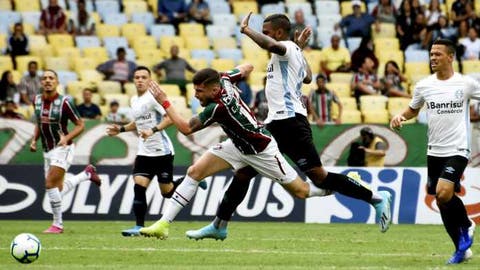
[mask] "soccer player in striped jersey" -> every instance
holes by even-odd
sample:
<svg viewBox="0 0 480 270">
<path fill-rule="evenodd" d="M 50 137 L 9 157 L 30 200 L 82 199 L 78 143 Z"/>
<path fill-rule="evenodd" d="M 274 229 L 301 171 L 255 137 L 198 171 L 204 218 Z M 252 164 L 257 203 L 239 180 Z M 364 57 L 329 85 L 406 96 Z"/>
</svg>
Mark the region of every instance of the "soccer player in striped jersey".
<svg viewBox="0 0 480 270">
<path fill-rule="evenodd" d="M 427 187 L 427 193 L 436 196 L 436 200 L 444 226 L 455 247 L 455 251 L 446 264 L 459 264 L 473 255 L 470 249 L 473 241 L 475 222 L 469 219 L 466 209 L 462 201 L 455 193 L 460 191 L 460 180 L 470 157 L 469 103 L 470 99 L 480 99 L 480 83 L 473 79 L 455 72 L 452 64 L 455 58 L 455 44 L 446 39 L 439 39 L 433 42 L 430 52 L 430 64 L 434 74 L 418 82 L 415 87 L 413 97 L 407 109 L 392 119 L 390 125 L 392 129 L 402 128 L 402 122 L 417 116 L 421 108 L 426 104 L 428 132 L 427 163 L 428 178 Z"/>
<path fill-rule="evenodd" d="M 265 90 L 269 109 L 268 116 L 265 121 L 267 130 L 272 134 L 278 144 L 280 151 L 288 156 L 308 177 L 319 188 L 340 193 L 347 196 L 365 201 L 373 206 L 376 212 L 376 218 L 379 222 L 381 232 L 386 232 L 391 222 L 390 206 L 391 202 L 391 194 L 387 191 L 373 191 L 362 182 L 358 174 L 343 175 L 326 171 L 321 162 L 314 144 L 310 125 L 307 119 L 307 109 L 301 100 L 301 87 L 303 83 L 310 83 L 312 79 L 311 71 L 300 49 L 306 45 L 311 29 L 307 28 L 296 39 L 296 43 L 288 39 L 291 25 L 287 16 L 283 14 L 274 14 L 269 16 L 264 20 L 262 33 L 257 32 L 248 26 L 251 13 L 242 20 L 241 31 L 261 47 L 269 51 L 272 55 L 267 69 L 267 81 Z M 236 208 L 246 195 L 249 187 L 248 181 L 258 174 L 253 170 L 246 168 L 241 171 L 237 171 L 219 207 L 215 220 L 210 224 L 198 230 L 187 231 L 187 237 L 195 239 L 211 238 L 222 239 L 227 235 L 227 224 Z"/>
<path fill-rule="evenodd" d="M 192 117 L 188 122 L 180 116 L 170 104 L 165 94 L 155 82 L 151 82 L 151 90 L 157 101 L 163 106 L 171 120 L 183 134 L 187 135 L 215 123 L 219 124 L 227 135 L 229 139 L 213 147 L 202 155 L 195 163 L 188 168 L 184 181 L 177 188 L 160 220 L 148 227 L 140 229 L 141 234 L 147 236 L 154 236 L 161 239 L 167 238 L 170 224 L 185 205 L 189 203 L 196 191 L 199 181 L 218 172 L 228 169 L 238 170 L 245 167 L 252 167 L 261 174 L 279 183 L 294 196 L 301 198 L 326 195 L 326 191 L 318 188 L 311 184 L 303 181 L 280 153 L 275 140 L 268 131 L 259 124 L 247 105 L 241 100 L 237 88 L 232 84 L 242 77 L 246 77 L 253 70 L 253 66 L 249 64 L 244 64 L 226 73 L 221 73 L 209 68 L 201 70 L 194 75 L 193 80 L 195 95 L 205 109 L 197 116 Z"/>
<path fill-rule="evenodd" d="M 34 100 L 34 109 L 37 123 L 32 141 L 30 145 L 30 150 L 34 153 L 37 149 L 37 139 L 41 138 L 43 149 L 46 192 L 51 205 L 53 216 L 53 223 L 44 233 L 58 234 L 63 232 L 62 207 L 62 198 L 65 194 L 74 189 L 76 185 L 83 181 L 89 180 L 100 186 L 101 180 L 97 174 L 94 166 L 90 164 L 86 167 L 84 171 L 74 176 L 64 180 L 65 174 L 72 162 L 74 154 L 74 148 L 73 139 L 77 137 L 84 129 L 84 123 L 70 98 L 59 94 L 56 89 L 58 85 L 58 77 L 55 71 L 51 70 L 45 70 L 41 78 L 41 82 L 43 89 L 43 93 L 36 96 Z M 76 125 L 70 132 L 67 128 L 69 120 Z"/>
</svg>

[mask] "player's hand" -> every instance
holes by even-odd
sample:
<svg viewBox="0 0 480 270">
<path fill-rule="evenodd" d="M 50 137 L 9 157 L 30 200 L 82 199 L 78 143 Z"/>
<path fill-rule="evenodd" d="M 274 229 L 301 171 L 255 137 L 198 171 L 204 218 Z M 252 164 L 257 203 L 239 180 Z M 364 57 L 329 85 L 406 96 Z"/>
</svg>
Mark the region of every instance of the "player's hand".
<svg viewBox="0 0 480 270">
<path fill-rule="evenodd" d="M 64 132 L 59 132 L 60 138 L 59 142 L 58 142 L 57 146 L 66 147 L 68 144 L 68 140 L 64 134 L 62 133 Z"/>
<path fill-rule="evenodd" d="M 106 131 L 107 135 L 112 136 L 114 136 L 120 133 L 120 128 L 122 128 L 118 125 L 115 124 L 107 126 Z"/>
<path fill-rule="evenodd" d="M 146 140 L 146 139 L 154 134 L 152 130 L 151 129 L 147 129 L 145 130 L 141 130 L 139 131 L 139 135 L 142 139 Z"/>
<path fill-rule="evenodd" d="M 295 31 L 294 36 L 294 42 L 302 49 L 304 49 L 308 44 L 309 38 L 310 38 L 312 34 L 312 30 L 311 27 L 306 27 L 300 32 L 297 30 Z"/>
<path fill-rule="evenodd" d="M 167 100 L 167 96 L 165 92 L 161 89 L 159 84 L 153 80 L 151 80 L 149 84 L 149 90 L 150 92 L 156 100 L 157 102 L 161 104 L 162 103 L 166 100 Z"/>
<path fill-rule="evenodd" d="M 248 28 L 248 26 L 249 20 L 252 14 L 252 12 L 248 12 L 250 13 L 245 17 L 243 19 L 240 25 L 240 32 L 243 33 L 246 31 L 244 30 Z"/>
<path fill-rule="evenodd" d="M 399 114 L 392 118 L 391 122 L 390 123 L 390 128 L 397 131 L 403 126 L 402 122 L 406 121 L 406 118 L 402 115 Z"/>
<path fill-rule="evenodd" d="M 36 152 L 37 150 L 37 142 L 33 140 L 32 141 L 30 145 L 30 151 L 32 152 Z"/>
</svg>

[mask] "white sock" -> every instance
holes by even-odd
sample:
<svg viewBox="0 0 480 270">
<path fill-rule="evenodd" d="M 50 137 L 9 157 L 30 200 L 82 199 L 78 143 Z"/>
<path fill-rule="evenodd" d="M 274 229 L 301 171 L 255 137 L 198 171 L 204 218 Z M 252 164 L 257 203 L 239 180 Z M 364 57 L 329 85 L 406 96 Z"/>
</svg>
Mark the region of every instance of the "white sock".
<svg viewBox="0 0 480 270">
<path fill-rule="evenodd" d="M 331 194 L 333 193 L 329 190 L 327 190 L 317 187 L 308 177 L 306 181 L 306 182 L 309 186 L 309 193 L 308 197 L 319 196 L 326 196 Z"/>
<path fill-rule="evenodd" d="M 63 228 L 62 211 L 62 204 L 61 195 L 59 190 L 60 189 L 56 187 L 54 188 L 48 189 L 46 190 L 51 206 L 53 217 L 53 225 Z"/>
<path fill-rule="evenodd" d="M 183 181 L 176 189 L 173 195 L 170 199 L 166 209 L 160 221 L 168 221 L 170 224 L 174 220 L 177 214 L 188 204 L 195 193 L 198 187 L 199 182 L 193 179 L 187 175 Z"/>
<path fill-rule="evenodd" d="M 78 174 L 68 178 L 64 180 L 63 188 L 61 192 L 62 197 L 75 188 L 79 183 L 84 181 L 89 180 L 89 177 L 85 171 L 83 171 Z"/>
</svg>

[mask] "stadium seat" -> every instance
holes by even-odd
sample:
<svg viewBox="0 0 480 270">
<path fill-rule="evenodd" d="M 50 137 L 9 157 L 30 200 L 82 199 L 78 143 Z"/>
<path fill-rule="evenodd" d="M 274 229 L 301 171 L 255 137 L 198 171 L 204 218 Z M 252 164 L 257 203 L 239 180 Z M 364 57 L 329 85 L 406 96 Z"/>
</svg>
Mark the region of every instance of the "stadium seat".
<svg viewBox="0 0 480 270">
<path fill-rule="evenodd" d="M 24 32 L 27 36 L 32 35 L 34 35 L 36 33 L 35 26 L 31 24 L 27 23 L 23 23 L 23 28 Z M 12 27 L 13 29 L 13 26 Z"/>
<path fill-rule="evenodd" d="M 216 15 L 212 17 L 213 23 L 213 25 L 220 25 L 225 26 L 230 28 L 231 33 L 234 33 L 235 29 L 237 26 L 237 20 L 234 14 L 214 14 Z"/>
<path fill-rule="evenodd" d="M 358 110 L 357 107 L 357 103 L 355 98 L 353 97 L 341 97 L 339 98 L 343 108 L 343 110 Z"/>
<path fill-rule="evenodd" d="M 187 60 L 190 65 L 195 69 L 198 70 L 209 67 L 208 61 L 204 59 L 202 59 L 198 58 L 200 59 L 189 59 Z M 186 72 L 186 79 L 190 82 L 194 74 L 190 72 Z"/>
<path fill-rule="evenodd" d="M 320 22 L 320 26 L 317 29 L 317 45 L 323 48 L 327 47 L 331 45 L 331 37 L 335 34 L 339 35 L 338 34 L 333 28 L 323 28 L 321 24 Z M 341 41 L 342 44 L 343 40 L 343 38 Z"/>
<path fill-rule="evenodd" d="M 380 37 L 373 40 L 374 44 L 375 52 L 376 55 L 378 55 L 384 51 L 396 51 L 400 50 L 400 46 L 399 41 L 397 38 L 380 38 Z"/>
<path fill-rule="evenodd" d="M 208 38 L 206 37 L 185 37 L 184 39 L 184 43 L 186 47 L 186 49 L 192 50 L 193 49 L 209 49 L 210 47 L 210 43 Z"/>
<path fill-rule="evenodd" d="M 217 58 L 219 59 L 213 59 L 210 63 L 211 68 L 221 72 L 223 71 L 227 71 L 233 69 L 235 66 L 235 61 L 231 59 L 223 59 Z"/>
<path fill-rule="evenodd" d="M 394 111 L 398 112 L 399 111 L 405 110 L 409 105 L 411 100 L 410 98 L 396 97 L 389 97 L 387 103 L 387 108 L 389 112 Z"/>
<path fill-rule="evenodd" d="M 463 72 L 464 74 L 475 73 L 479 73 L 480 71 L 480 61 L 478 60 L 465 60 L 462 62 L 463 68 Z"/>
<path fill-rule="evenodd" d="M 128 82 L 123 85 L 123 86 L 125 90 L 125 94 L 130 97 L 137 95 L 137 92 L 135 84 L 130 82 Z"/>
<path fill-rule="evenodd" d="M 133 44 L 133 40 L 139 37 L 147 35 L 146 34 L 146 30 L 144 25 L 139 23 L 129 23 L 121 26 L 121 30 L 122 36 L 123 36 L 128 40 L 129 44 Z"/>
<path fill-rule="evenodd" d="M 128 95 L 124 94 L 106 94 L 102 97 L 105 99 L 105 104 L 110 104 L 111 101 L 115 100 L 119 103 L 120 107 L 128 107 L 130 102 L 130 98 Z"/>
<path fill-rule="evenodd" d="M 22 18 L 22 23 L 26 23 L 30 24 L 34 26 L 35 30 L 39 30 L 39 23 L 41 15 L 41 12 L 39 11 L 23 11 L 25 12 L 21 12 Z M 22 1 L 25 2 L 29 2 L 27 1 Z"/>
<path fill-rule="evenodd" d="M 108 52 L 115 51 L 116 51 L 118 47 L 128 48 L 128 42 L 126 38 L 124 37 L 105 37 L 103 40 L 104 46 L 107 50 Z M 114 52 L 113 57 L 115 57 L 115 53 Z"/>
<path fill-rule="evenodd" d="M 55 51 L 52 46 L 47 44 L 47 45 L 40 47 L 31 47 L 30 50 L 30 55 L 35 56 L 42 57 L 40 58 L 49 57 L 56 56 L 54 55 L 61 56 L 59 55 L 58 54 L 58 50 L 55 54 Z M 73 49 L 72 47 L 71 49 Z"/>
<path fill-rule="evenodd" d="M 56 70 L 58 76 L 58 80 L 61 85 L 66 86 L 67 86 L 69 82 L 76 81 L 78 81 L 78 77 L 76 73 L 71 71 L 59 70 L 58 71 Z"/>
<path fill-rule="evenodd" d="M 360 96 L 360 110 L 363 112 L 374 110 L 386 110 L 386 106 L 388 99 L 387 97 L 379 95 L 362 95 L 364 96 Z"/>
<path fill-rule="evenodd" d="M 51 44 L 55 51 L 56 50 L 60 48 L 69 47 L 74 47 L 74 40 L 72 36 L 68 34 L 51 34 L 47 36 L 50 46 Z"/>
<path fill-rule="evenodd" d="M 18 0 L 14 0 L 15 8 L 15 10 L 19 12 L 30 11 L 40 11 L 41 9 L 39 1 L 32 1 Z"/>
<path fill-rule="evenodd" d="M 328 29 L 333 29 L 336 23 L 339 23 L 342 18 L 341 15 L 340 15 L 336 13 L 332 13 L 330 14 L 322 14 L 321 16 L 317 16 L 319 23 L 319 27 L 325 28 Z"/>
<path fill-rule="evenodd" d="M 330 90 L 335 92 L 339 98 L 346 97 L 350 97 L 351 95 L 351 89 L 350 84 L 344 83 L 327 83 L 326 85 L 327 89 L 331 89 Z"/>
<path fill-rule="evenodd" d="M 7 46 L 7 35 L 2 33 L 0 33 L 0 54 L 4 54 L 2 53 L 6 50 Z"/>
<path fill-rule="evenodd" d="M 352 1 L 345 1 L 341 2 L 341 16 L 344 17 L 353 13 L 353 8 L 351 2 Z M 367 11 L 366 6 L 364 2 L 361 2 L 361 10 L 362 12 L 366 12 Z"/>
<path fill-rule="evenodd" d="M 146 2 L 144 1 L 123 1 L 124 11 L 124 12 L 129 17 L 136 13 L 144 13 L 148 11 L 148 7 Z"/>
<path fill-rule="evenodd" d="M 79 74 L 84 70 L 95 70 L 97 66 L 97 60 L 93 58 L 81 57 L 83 58 L 78 58 L 74 59 L 74 70 Z"/>
<path fill-rule="evenodd" d="M 232 4 L 233 9 L 233 13 L 234 15 L 242 17 L 250 12 L 252 12 L 254 14 L 258 14 L 258 7 L 257 2 L 253 1 L 234 1 Z"/>
<path fill-rule="evenodd" d="M 74 97 L 79 94 L 82 94 L 82 91 L 86 88 L 91 88 L 92 86 L 92 84 L 90 82 L 77 80 L 75 81 L 71 81 L 66 84 L 67 93 L 70 95 Z"/>
<path fill-rule="evenodd" d="M 267 17 L 268 15 L 275 14 L 285 14 L 285 4 L 282 2 L 277 2 L 279 3 L 275 3 L 265 4 L 261 6 L 261 13 L 263 17 Z"/>
<path fill-rule="evenodd" d="M 370 110 L 370 109 L 366 111 L 362 111 L 363 121 L 364 123 L 379 124 L 388 124 L 389 122 L 389 115 L 387 110 L 386 109 L 382 110 Z"/>
<path fill-rule="evenodd" d="M 251 72 L 248 78 L 248 81 L 250 85 L 262 85 L 264 84 L 264 80 L 266 76 L 265 72 L 254 69 L 255 70 Z"/>
<path fill-rule="evenodd" d="M 361 113 L 357 110 L 345 110 L 345 108 L 342 112 L 341 122 L 344 124 L 358 124 L 362 123 Z"/>
<path fill-rule="evenodd" d="M 377 38 L 395 38 L 396 34 L 396 31 L 395 24 L 389 23 L 380 23 L 380 30 L 378 33 L 375 29 L 375 25 L 372 25 L 372 31 L 371 29 L 372 36 L 374 40 Z"/>
<path fill-rule="evenodd" d="M 151 27 L 150 32 L 151 36 L 155 37 L 157 41 L 158 42 L 159 42 L 162 36 L 175 36 L 175 29 L 173 25 L 160 24 L 156 24 Z"/>
<path fill-rule="evenodd" d="M 133 46 L 132 46 L 135 51 L 146 50 L 150 50 L 157 49 L 157 43 L 154 37 L 150 36 L 139 36 L 133 40 Z"/>
<path fill-rule="evenodd" d="M 25 55 L 26 56 L 17 56 L 16 58 L 17 66 L 16 70 L 20 72 L 22 74 L 26 71 L 28 70 L 28 63 L 31 61 L 35 61 L 37 62 L 39 67 L 42 67 L 43 65 L 42 57 Z"/>
<path fill-rule="evenodd" d="M 216 51 L 219 58 L 232 59 L 237 63 L 239 63 L 241 60 L 242 62 L 243 56 L 242 51 L 239 49 L 221 49 Z"/>
<path fill-rule="evenodd" d="M 0 55 L 0 71 L 12 70 L 13 68 L 13 66 L 12 61 L 10 56 L 8 56 Z"/>
<path fill-rule="evenodd" d="M 44 35 L 31 35 L 27 38 L 29 38 L 29 45 L 30 49 L 35 48 L 46 46 L 48 44 L 46 39 Z"/>
<path fill-rule="evenodd" d="M 190 51 L 191 55 L 191 58 L 194 59 L 205 59 L 209 64 L 215 57 L 215 53 L 211 50 L 192 50 Z"/>
<path fill-rule="evenodd" d="M 184 41 L 181 37 L 177 36 L 162 36 L 160 39 L 160 49 L 169 55 L 170 49 L 172 45 L 177 45 L 180 49 L 185 48 Z"/>
<path fill-rule="evenodd" d="M 198 23 L 180 23 L 179 26 L 179 36 L 183 38 L 190 37 L 201 37 L 205 36 L 205 32 L 204 27 L 202 24 Z"/>
<path fill-rule="evenodd" d="M 309 51 L 304 51 L 304 56 L 311 69 L 313 74 L 316 74 L 320 73 L 320 63 L 322 58 L 322 54 L 320 50 L 307 50 Z"/>
<path fill-rule="evenodd" d="M 391 60 L 395 61 L 402 70 L 403 70 L 404 62 L 404 55 L 402 51 L 398 50 L 381 50 L 377 55 L 378 58 L 380 62 L 385 63 Z M 379 66 L 379 68 L 383 68 L 385 67 Z M 379 72 L 378 74 L 384 74 Z"/>
<path fill-rule="evenodd" d="M 76 36 L 75 39 L 76 47 L 80 49 L 82 49 L 90 47 L 100 47 L 101 45 L 100 39 L 98 37 L 94 36 Z"/>
<path fill-rule="evenodd" d="M 267 57 L 267 59 L 259 57 L 260 58 L 245 58 L 239 63 L 248 63 L 253 65 L 254 67 L 254 71 L 261 72 L 266 72 L 268 63 L 269 61 Z"/>
<path fill-rule="evenodd" d="M 227 49 L 235 49 L 237 48 L 237 44 L 236 40 L 232 37 L 226 37 L 222 38 L 218 37 L 220 38 L 215 38 L 213 41 L 213 48 L 214 50 Z"/>
<path fill-rule="evenodd" d="M 96 6 L 96 10 L 103 20 L 107 17 L 109 17 L 106 15 L 113 14 L 121 12 L 120 11 L 119 1 L 115 0 L 103 0 L 101 1 L 95 1 Z"/>
<path fill-rule="evenodd" d="M 92 93 L 92 103 L 96 104 L 100 106 L 100 109 L 103 107 L 99 105 L 103 102 L 101 95 L 97 93 Z M 77 106 L 83 103 L 83 92 L 81 92 L 73 96 L 74 99 Z M 101 109 L 102 116 L 105 116 L 104 112 Z M 109 109 L 109 107 L 107 104 L 107 109 Z M 107 111 L 108 113 L 108 110 Z"/>
<path fill-rule="evenodd" d="M 295 11 L 300 10 L 302 10 L 304 15 L 309 15 L 313 14 L 312 10 L 312 6 L 310 3 L 306 2 L 295 2 L 291 3 L 286 3 L 286 7 L 290 18 L 294 18 L 294 15 Z"/>
<path fill-rule="evenodd" d="M 62 9 L 67 10 L 67 8 L 66 1 L 64 0 L 58 0 L 58 4 Z M 49 0 L 40 0 L 41 8 L 41 9 L 45 9 L 47 6 L 48 8 Z"/>
<path fill-rule="evenodd" d="M 94 69 L 83 69 L 85 70 L 81 70 L 79 74 L 80 74 L 80 79 L 84 81 L 93 82 L 97 83 L 98 82 L 102 81 L 104 79 L 104 75 L 100 73 Z"/>
<path fill-rule="evenodd" d="M 228 26 L 220 25 L 215 25 L 211 24 L 213 25 L 207 25 L 206 28 L 207 37 L 212 41 L 217 38 L 222 38 L 231 37 L 233 33 L 229 27 Z"/>
<path fill-rule="evenodd" d="M 151 29 L 152 27 L 155 23 L 155 19 L 152 13 L 150 12 L 141 12 L 137 13 L 132 13 L 131 16 L 131 22 L 134 23 L 140 23 L 144 25 L 147 30 L 148 33 L 151 33 Z"/>
<path fill-rule="evenodd" d="M 62 71 L 69 71 L 70 69 L 71 68 L 69 59 L 65 57 L 45 57 L 44 59 L 45 65 L 45 69 L 59 70 Z"/>
<path fill-rule="evenodd" d="M 22 18 L 21 13 L 15 11 L 1 10 L 0 11 L 0 24 L 4 25 L 7 27 L 14 24 L 18 22 L 22 22 Z"/>
<path fill-rule="evenodd" d="M 58 48 L 56 54 L 57 56 L 62 57 L 68 58 L 71 64 L 71 67 L 75 66 L 73 64 L 73 63 L 76 58 L 80 58 L 81 56 L 81 50 L 75 47 L 60 47 L 62 48 Z"/>
<path fill-rule="evenodd" d="M 326 15 L 335 14 L 340 14 L 340 6 L 338 1 L 332 0 L 318 0 L 314 2 L 316 14 Z"/>
<path fill-rule="evenodd" d="M 113 81 L 99 81 L 101 82 L 97 82 L 97 87 L 98 91 L 101 95 L 110 94 L 121 94 L 122 92 L 121 85 L 119 82 Z"/>
<path fill-rule="evenodd" d="M 359 46 L 362 38 L 356 37 L 349 37 L 351 38 L 347 38 L 347 47 L 351 55 Z"/>
<path fill-rule="evenodd" d="M 422 76 L 429 75 L 430 73 L 430 67 L 428 62 L 407 62 L 409 63 L 405 63 L 405 72 L 404 72 L 407 77 L 411 79 L 415 76 Z"/>
<path fill-rule="evenodd" d="M 405 61 L 406 63 L 411 62 L 424 62 L 428 63 L 430 59 L 429 56 L 429 51 L 427 50 L 406 50 L 405 53 Z"/>
<path fill-rule="evenodd" d="M 83 49 L 83 56 L 89 58 L 93 59 L 95 60 L 97 65 L 106 61 L 110 59 L 109 58 L 108 51 L 103 47 L 91 47 Z"/>
<path fill-rule="evenodd" d="M 5 11 L 10 11 L 12 10 L 11 1 L 9 0 L 0 0 L 0 10 Z"/>
<path fill-rule="evenodd" d="M 103 20 L 104 23 L 110 25 L 115 25 L 120 27 L 123 25 L 128 23 L 128 18 L 126 14 L 122 13 L 111 13 L 107 15 L 109 16 L 104 17 Z"/>
<path fill-rule="evenodd" d="M 174 84 L 165 84 L 161 83 L 160 86 L 161 89 L 165 92 L 167 96 L 172 97 L 177 96 L 181 96 L 181 93 L 180 88 L 178 85 Z"/>
<path fill-rule="evenodd" d="M 214 17 L 220 14 L 231 14 L 230 6 L 228 2 L 226 1 L 210 1 L 209 4 L 210 14 L 215 14 L 215 15 L 211 17 Z"/>
<path fill-rule="evenodd" d="M 107 37 L 119 37 L 120 35 L 120 30 L 119 26 L 115 25 L 102 24 L 98 24 L 97 26 L 96 24 L 96 32 L 98 37 L 102 39 L 106 38 Z"/>
<path fill-rule="evenodd" d="M 352 73 L 343 73 L 335 72 L 330 74 L 330 81 L 336 83 L 346 83 L 350 84 L 352 79 L 353 75 Z"/>
<path fill-rule="evenodd" d="M 163 59 L 167 57 L 167 54 L 162 51 L 159 49 L 144 49 L 142 50 L 136 51 L 136 54 L 139 59 L 148 59 L 148 58 L 158 62 L 162 61 Z"/>
</svg>

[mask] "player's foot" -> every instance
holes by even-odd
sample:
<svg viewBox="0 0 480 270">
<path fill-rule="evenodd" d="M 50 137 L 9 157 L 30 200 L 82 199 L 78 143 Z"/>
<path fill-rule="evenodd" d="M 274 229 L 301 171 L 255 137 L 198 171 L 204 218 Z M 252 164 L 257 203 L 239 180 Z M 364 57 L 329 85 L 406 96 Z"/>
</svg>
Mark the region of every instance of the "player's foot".
<svg viewBox="0 0 480 270">
<path fill-rule="evenodd" d="M 378 203 L 374 204 L 374 205 L 376 212 L 376 220 L 378 220 L 379 221 L 380 231 L 384 233 L 388 230 L 391 223 L 391 203 L 392 197 L 389 191 L 378 191 L 379 195 L 382 197 L 382 201 Z"/>
<path fill-rule="evenodd" d="M 227 236 L 227 230 L 226 228 L 218 229 L 212 224 L 214 223 L 210 223 L 210 224 L 200 229 L 196 230 L 190 230 L 186 232 L 186 236 L 190 239 L 201 240 L 201 239 L 210 238 L 217 240 L 221 240 L 223 241 Z"/>
<path fill-rule="evenodd" d="M 159 239 L 164 240 L 168 238 L 169 230 L 169 226 L 170 224 L 166 221 L 162 221 L 160 220 L 151 225 L 152 226 L 142 228 L 139 230 L 141 235 L 148 237 L 155 237 Z"/>
<path fill-rule="evenodd" d="M 102 185 L 101 184 L 101 180 L 96 171 L 96 167 L 91 164 L 88 164 L 84 170 L 87 175 L 89 178 L 89 180 L 98 186 Z"/>
<path fill-rule="evenodd" d="M 130 236 L 140 236 L 140 229 L 144 227 L 140 226 L 137 225 L 129 229 L 123 230 L 121 233 L 122 235 L 127 237 Z"/>
<path fill-rule="evenodd" d="M 459 244 L 458 250 L 465 251 L 471 247 L 473 243 L 474 239 L 474 234 L 476 225 L 474 221 L 470 219 L 471 224 L 469 227 L 461 228 L 460 231 L 461 232 Z"/>
<path fill-rule="evenodd" d="M 452 256 L 447 262 L 447 264 L 457 264 L 461 263 L 466 260 L 465 259 L 466 252 L 458 250 L 454 252 Z"/>
<path fill-rule="evenodd" d="M 464 260 L 466 261 L 472 258 L 473 257 L 473 253 L 471 249 L 470 248 L 465 251 Z"/>
<path fill-rule="evenodd" d="M 63 233 L 64 230 L 63 227 L 60 227 L 52 224 L 49 228 L 43 231 L 43 233 L 48 234 L 59 234 Z"/>
</svg>

